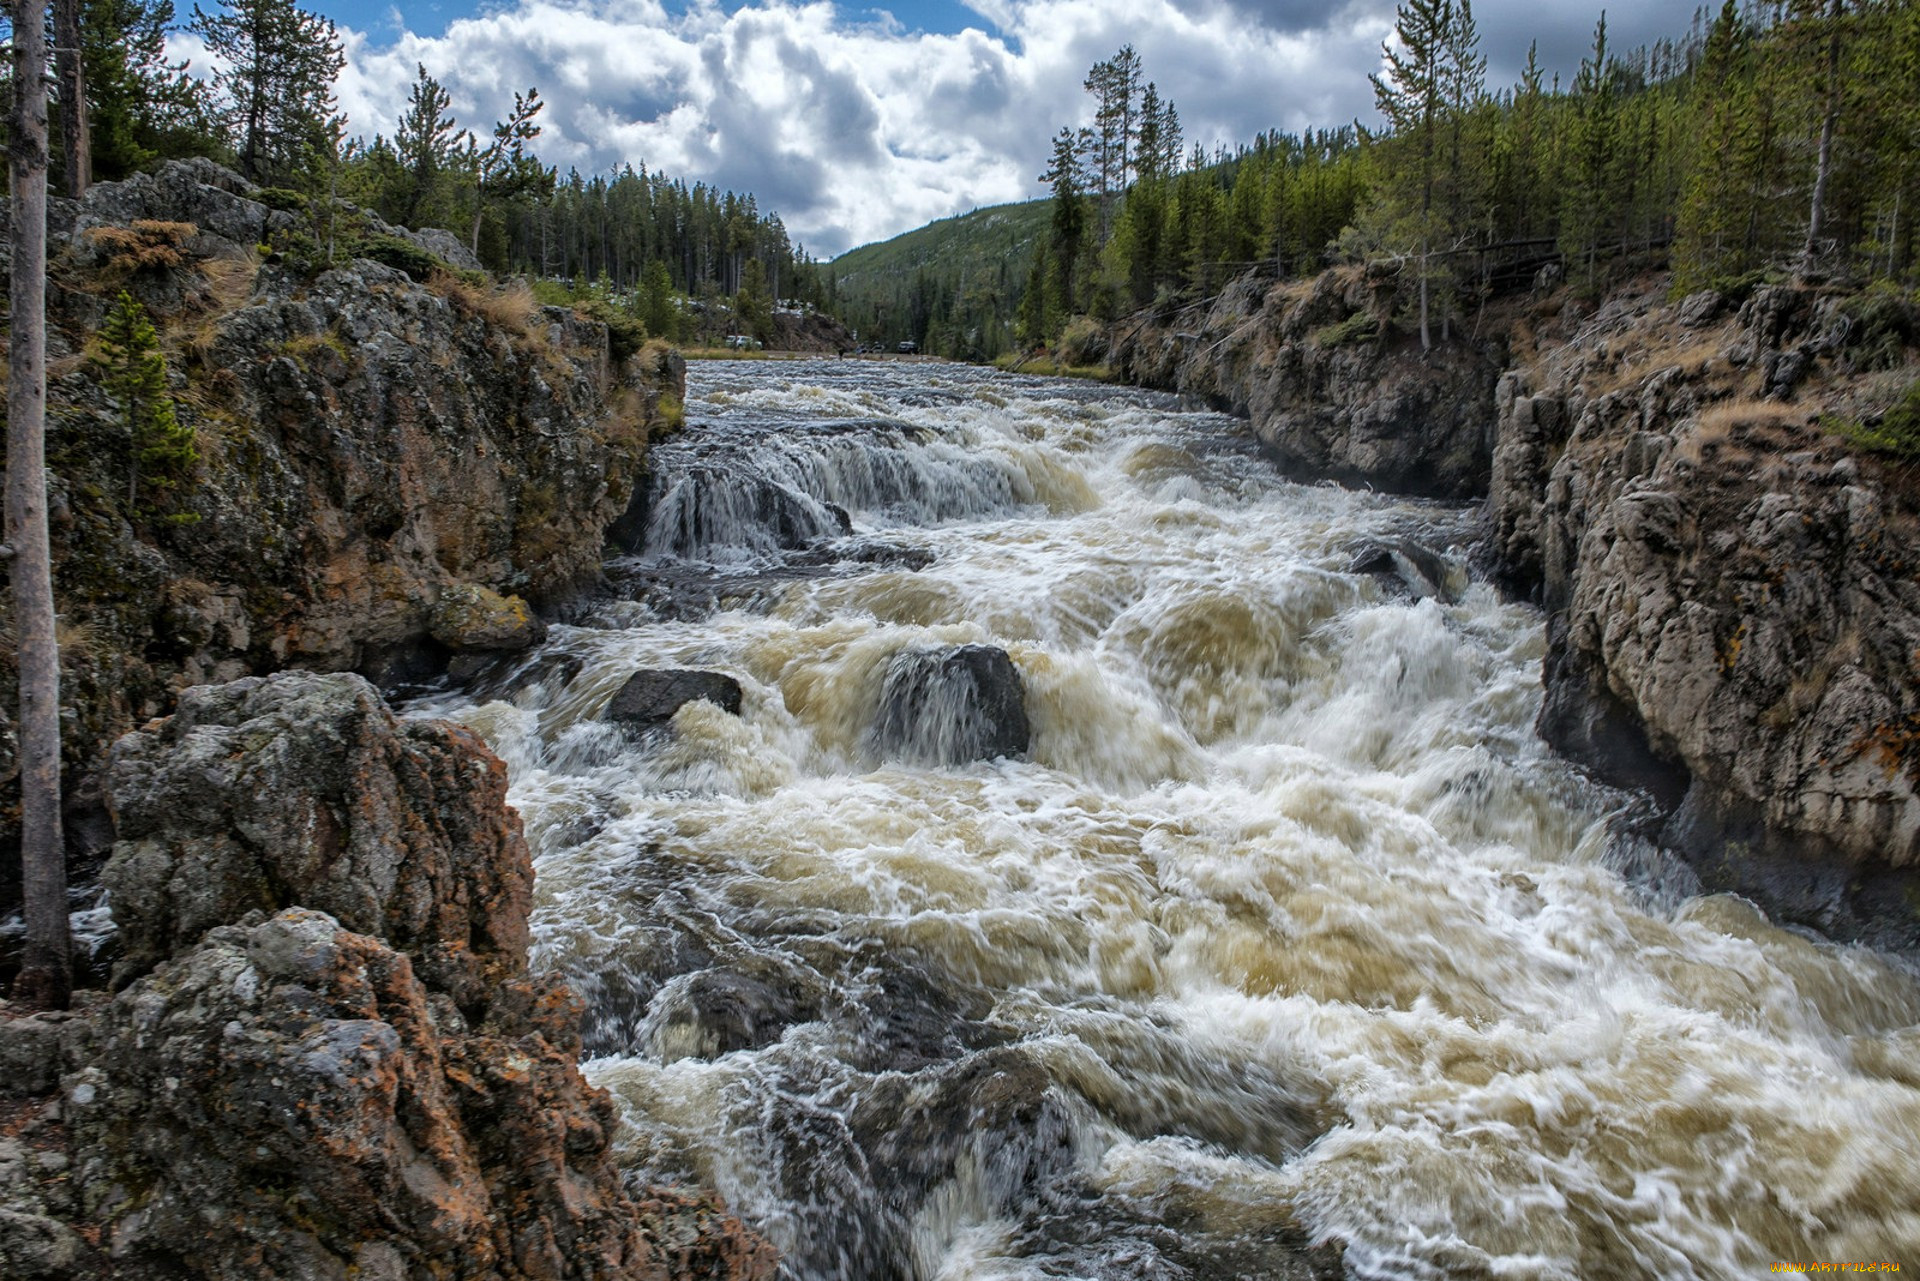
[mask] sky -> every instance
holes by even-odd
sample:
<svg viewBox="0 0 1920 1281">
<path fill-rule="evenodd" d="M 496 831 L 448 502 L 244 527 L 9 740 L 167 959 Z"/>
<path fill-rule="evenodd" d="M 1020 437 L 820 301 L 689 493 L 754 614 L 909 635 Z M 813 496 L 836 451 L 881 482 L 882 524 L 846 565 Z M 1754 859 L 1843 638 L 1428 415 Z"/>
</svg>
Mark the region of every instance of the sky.
<svg viewBox="0 0 1920 1281">
<path fill-rule="evenodd" d="M 900 0 L 886 7 L 785 0 L 380 0 L 305 0 L 340 27 L 349 61 L 336 88 L 352 134 L 392 133 L 421 63 L 449 90 L 458 122 L 483 134 L 511 108 L 514 91 L 536 86 L 547 103 L 536 149 L 547 163 L 588 173 L 630 164 L 755 195 L 761 210 L 779 212 L 793 237 L 821 259 L 968 209 L 1038 196 L 1053 133 L 1092 114 L 1082 83 L 1089 67 L 1129 42 L 1141 55 L 1145 76 L 1176 104 L 1189 143 L 1234 145 L 1264 131 L 1378 122 L 1368 81 L 1395 19 L 1391 0 Z M 1478 0 L 1475 9 L 1492 86 L 1512 83 L 1535 39 L 1544 65 L 1569 78 L 1590 43 L 1600 5 L 1554 0 Z M 1692 8 L 1669 0 L 1606 0 L 1610 44 L 1621 50 L 1683 32 Z M 173 52 L 205 63 L 191 35 L 179 34 Z"/>
</svg>

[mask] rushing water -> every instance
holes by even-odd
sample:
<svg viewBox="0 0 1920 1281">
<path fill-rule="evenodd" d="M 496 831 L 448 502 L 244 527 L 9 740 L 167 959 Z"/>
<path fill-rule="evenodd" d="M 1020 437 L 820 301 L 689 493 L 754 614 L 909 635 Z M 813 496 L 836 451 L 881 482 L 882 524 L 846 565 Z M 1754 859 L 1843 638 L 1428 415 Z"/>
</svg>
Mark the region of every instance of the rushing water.
<svg viewBox="0 0 1920 1281">
<path fill-rule="evenodd" d="M 649 545 L 611 570 L 624 595 L 584 626 L 560 628 L 511 680 L 418 707 L 477 726 L 507 761 L 538 865 L 538 958 L 571 974 L 589 1004 L 589 1072 L 626 1110 L 625 1159 L 646 1178 L 708 1182 L 781 1247 L 793 1278 L 1211 1278 L 1299 1276 L 1303 1243 L 1334 1238 L 1353 1277 L 1745 1277 L 1785 1260 L 1920 1262 L 1920 985 L 1888 961 L 1774 929 L 1737 898 L 1688 896 L 1688 878 L 1607 835 L 1628 798 L 1585 782 L 1535 738 L 1543 620 L 1464 574 L 1470 512 L 1285 482 L 1244 443 L 1244 426 L 1158 397 L 948 366 L 830 363 L 696 365 L 684 435 L 657 450 Z M 898 655 L 969 642 L 1003 647 L 1019 671 L 1032 738 L 1025 758 L 940 766 L 888 749 L 875 724 Z M 642 667 L 724 671 L 743 686 L 740 715 L 689 702 L 665 733 L 636 734 L 599 718 L 628 676 Z M 1423 578 L 1412 541 L 1448 556 Z"/>
</svg>

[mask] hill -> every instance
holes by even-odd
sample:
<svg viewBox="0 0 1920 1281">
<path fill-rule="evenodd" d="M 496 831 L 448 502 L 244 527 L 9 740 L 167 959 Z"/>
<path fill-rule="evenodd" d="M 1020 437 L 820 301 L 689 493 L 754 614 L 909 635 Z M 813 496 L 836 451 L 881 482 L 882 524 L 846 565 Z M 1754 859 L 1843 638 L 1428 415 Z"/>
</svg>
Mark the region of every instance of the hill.
<svg viewBox="0 0 1920 1281">
<path fill-rule="evenodd" d="M 1011 345 L 1006 326 L 1036 244 L 1046 233 L 1050 211 L 1048 200 L 1037 200 L 985 208 L 939 220 L 896 237 L 850 250 L 828 264 L 835 311 L 864 338 L 888 344 L 909 338 L 928 348 L 989 358 Z"/>
</svg>

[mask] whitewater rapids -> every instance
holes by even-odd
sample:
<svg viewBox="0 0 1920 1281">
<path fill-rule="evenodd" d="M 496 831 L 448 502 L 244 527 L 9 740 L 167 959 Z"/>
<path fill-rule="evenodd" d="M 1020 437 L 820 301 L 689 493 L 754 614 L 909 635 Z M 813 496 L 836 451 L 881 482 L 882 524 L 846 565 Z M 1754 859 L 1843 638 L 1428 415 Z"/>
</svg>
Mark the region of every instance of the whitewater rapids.
<svg viewBox="0 0 1920 1281">
<path fill-rule="evenodd" d="M 695 364 L 684 433 L 656 450 L 647 545 L 608 567 L 622 594 L 480 692 L 428 697 L 410 710 L 471 724 L 507 762 L 537 862 L 536 963 L 563 970 L 588 1002 L 588 1074 L 624 1108 L 623 1154 L 638 1178 L 708 1183 L 781 1248 L 794 1278 L 1533 1278 L 1749 1278 L 1784 1260 L 1920 1262 L 1920 982 L 1895 962 L 1774 928 L 1738 898 L 1701 895 L 1685 871 L 1613 833 L 1634 799 L 1588 782 L 1536 738 L 1544 622 L 1465 572 L 1471 511 L 1285 481 L 1246 444 L 1244 424 L 1140 393 L 942 365 L 860 362 Z M 940 766 L 884 758 L 873 730 L 890 661 L 903 652 L 963 644 L 1004 648 L 1020 674 L 1032 736 L 1026 757 Z M 636 735 L 599 717 L 629 675 L 646 667 L 730 674 L 744 693 L 739 716 L 690 702 L 665 733 Z"/>
</svg>

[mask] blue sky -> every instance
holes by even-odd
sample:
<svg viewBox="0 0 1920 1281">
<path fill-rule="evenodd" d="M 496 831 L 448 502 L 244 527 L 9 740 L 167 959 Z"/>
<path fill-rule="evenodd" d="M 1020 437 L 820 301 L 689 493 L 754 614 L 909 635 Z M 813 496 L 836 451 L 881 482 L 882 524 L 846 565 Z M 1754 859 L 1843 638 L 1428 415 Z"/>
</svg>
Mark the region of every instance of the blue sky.
<svg viewBox="0 0 1920 1281">
<path fill-rule="evenodd" d="M 391 133 L 420 63 L 448 87 L 459 123 L 482 132 L 509 110 L 515 90 L 537 86 L 548 105 L 537 149 L 548 163 L 594 173 L 629 163 L 757 195 L 815 255 L 828 256 L 970 208 L 1035 197 L 1054 131 L 1091 115 L 1081 83 L 1089 66 L 1131 42 L 1163 96 L 1177 105 L 1189 142 L 1232 145 L 1268 128 L 1292 131 L 1375 119 L 1369 82 L 1394 21 L 1394 0 L 904 0 L 881 8 L 804 0 L 410 0 L 309 0 L 344 30 L 348 62 L 337 92 L 354 134 Z M 1601 4 L 1549 0 L 1474 0 L 1492 85 L 1511 84 L 1536 38 L 1547 68 L 1570 74 L 1587 45 Z M 1607 0 L 1609 33 L 1616 50 L 1683 32 L 1693 8 L 1667 0 Z M 190 35 L 178 35 L 175 54 L 205 60 Z"/>
</svg>

